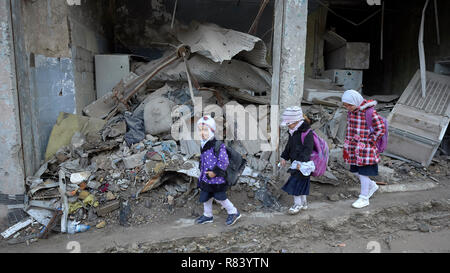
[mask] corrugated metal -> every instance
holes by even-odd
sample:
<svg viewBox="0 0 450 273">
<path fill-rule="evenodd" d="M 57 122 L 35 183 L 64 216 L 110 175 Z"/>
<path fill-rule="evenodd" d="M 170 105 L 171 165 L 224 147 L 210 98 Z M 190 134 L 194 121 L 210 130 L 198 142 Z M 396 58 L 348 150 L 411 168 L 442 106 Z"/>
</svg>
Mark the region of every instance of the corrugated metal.
<svg viewBox="0 0 450 273">
<path fill-rule="evenodd" d="M 439 115 L 445 115 L 449 108 L 450 102 L 450 84 L 449 80 L 445 81 L 442 80 L 442 76 L 440 75 L 429 73 L 427 79 L 426 97 L 422 99 L 421 91 L 420 74 L 416 73 L 412 81 L 413 83 L 412 87 L 406 95 L 402 96 L 398 103 L 401 103 L 422 110 L 428 113 L 433 113 Z"/>
<path fill-rule="evenodd" d="M 265 68 L 269 66 L 266 60 L 267 54 L 267 49 L 264 42 L 259 38 L 249 34 L 222 28 L 217 25 L 209 23 L 200 24 L 200 23 L 193 21 L 188 29 L 180 28 L 177 32 L 177 37 L 183 44 L 188 45 L 193 53 L 197 53 L 219 63 L 230 60 L 237 55 L 243 59 L 256 66 Z"/>
</svg>

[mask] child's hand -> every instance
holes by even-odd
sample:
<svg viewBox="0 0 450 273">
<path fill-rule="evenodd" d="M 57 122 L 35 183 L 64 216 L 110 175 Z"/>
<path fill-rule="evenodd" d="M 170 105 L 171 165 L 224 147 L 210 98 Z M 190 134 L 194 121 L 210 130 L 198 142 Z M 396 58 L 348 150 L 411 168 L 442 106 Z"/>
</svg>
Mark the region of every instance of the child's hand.
<svg viewBox="0 0 450 273">
<path fill-rule="evenodd" d="M 217 176 L 216 175 L 214 172 L 210 171 L 206 172 L 206 173 L 209 178 L 213 178 Z"/>
<path fill-rule="evenodd" d="M 297 165 L 297 170 L 300 170 L 301 164 L 299 162 Z"/>
</svg>

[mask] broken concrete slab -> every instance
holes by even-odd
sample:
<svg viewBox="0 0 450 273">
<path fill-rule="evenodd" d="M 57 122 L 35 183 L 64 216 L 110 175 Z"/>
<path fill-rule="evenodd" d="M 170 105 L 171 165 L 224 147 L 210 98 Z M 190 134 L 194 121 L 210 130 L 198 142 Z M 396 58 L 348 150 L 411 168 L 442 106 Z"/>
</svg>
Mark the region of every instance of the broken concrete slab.
<svg viewBox="0 0 450 273">
<path fill-rule="evenodd" d="M 201 154 L 200 153 L 200 145 L 199 141 L 193 140 L 180 140 L 180 150 L 182 154 L 186 155 L 187 159 L 190 159 L 192 156 Z"/>
<path fill-rule="evenodd" d="M 247 155 L 247 162 L 248 166 L 249 166 L 256 171 L 262 171 L 266 168 L 269 163 L 267 160 L 264 160 L 257 158 L 254 156 L 249 155 L 248 157 Z"/>
<path fill-rule="evenodd" d="M 131 169 L 135 168 L 144 164 L 145 157 L 147 152 L 145 151 L 142 152 L 137 154 L 135 154 L 130 156 L 122 159 L 123 162 L 126 169 Z"/>
<path fill-rule="evenodd" d="M 390 182 L 395 180 L 394 177 L 395 171 L 392 169 L 391 168 L 380 165 L 378 166 L 379 176 L 382 178 L 386 181 Z"/>
<path fill-rule="evenodd" d="M 436 183 L 430 182 L 415 182 L 417 183 L 399 184 L 387 185 L 379 187 L 379 192 L 388 193 L 399 192 L 420 191 L 428 190 L 437 187 Z"/>
</svg>

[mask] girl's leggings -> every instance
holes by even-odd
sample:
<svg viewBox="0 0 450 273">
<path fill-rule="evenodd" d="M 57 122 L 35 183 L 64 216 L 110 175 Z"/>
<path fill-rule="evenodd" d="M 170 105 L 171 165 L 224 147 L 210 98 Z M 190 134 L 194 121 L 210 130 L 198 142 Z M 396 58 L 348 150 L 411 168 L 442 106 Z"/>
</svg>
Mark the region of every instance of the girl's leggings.
<svg viewBox="0 0 450 273">
<path fill-rule="evenodd" d="M 221 201 L 215 200 L 220 204 L 226 209 L 228 214 L 235 214 L 237 213 L 237 209 L 235 207 L 228 198 L 227 200 Z M 212 217 L 213 215 L 213 199 L 215 198 L 211 198 L 211 199 L 204 203 L 204 216 L 208 217 Z"/>
</svg>

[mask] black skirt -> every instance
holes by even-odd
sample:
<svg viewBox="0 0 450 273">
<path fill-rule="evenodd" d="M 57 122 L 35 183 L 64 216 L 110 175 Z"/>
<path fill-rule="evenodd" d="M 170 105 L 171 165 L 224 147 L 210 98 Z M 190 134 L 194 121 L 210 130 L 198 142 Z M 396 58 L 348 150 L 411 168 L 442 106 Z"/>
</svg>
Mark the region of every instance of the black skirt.
<svg viewBox="0 0 450 273">
<path fill-rule="evenodd" d="M 226 192 L 209 192 L 202 190 L 201 189 L 199 201 L 200 203 L 204 203 L 208 201 L 212 198 L 216 199 L 218 201 L 225 201 L 227 198 L 228 200 Z"/>
<path fill-rule="evenodd" d="M 374 165 L 361 166 L 351 165 L 350 168 L 350 172 L 355 173 L 366 176 L 378 176 L 378 164 L 374 164 Z"/>
<path fill-rule="evenodd" d="M 306 177 L 302 175 L 296 174 L 292 174 L 286 183 L 282 188 L 282 190 L 283 190 L 290 195 L 296 196 L 305 195 L 309 195 L 310 187 L 310 176 Z"/>
</svg>

